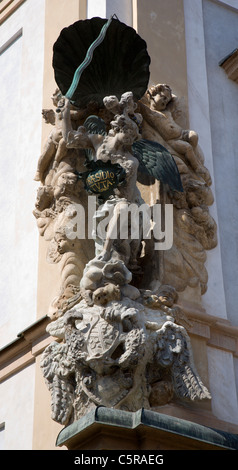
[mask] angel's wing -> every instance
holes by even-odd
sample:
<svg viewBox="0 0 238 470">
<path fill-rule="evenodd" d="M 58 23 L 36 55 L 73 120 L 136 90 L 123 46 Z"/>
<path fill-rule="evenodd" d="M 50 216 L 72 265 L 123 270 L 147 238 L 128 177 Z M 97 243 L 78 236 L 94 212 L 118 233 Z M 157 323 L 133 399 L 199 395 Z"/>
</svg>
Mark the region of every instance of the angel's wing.
<svg viewBox="0 0 238 470">
<path fill-rule="evenodd" d="M 74 384 L 73 386 L 72 376 L 73 370 L 67 357 L 67 345 L 58 343 L 54 341 L 44 350 L 41 360 L 41 366 L 46 384 L 51 394 L 51 415 L 52 419 L 62 424 L 67 425 L 71 415 L 73 408 Z"/>
<path fill-rule="evenodd" d="M 193 401 L 211 398 L 210 394 L 197 373 L 193 362 L 190 341 L 185 329 L 180 326 L 168 321 L 163 326 L 158 332 L 158 341 L 157 346 L 158 348 L 157 359 L 160 366 L 169 368 L 171 372 L 171 376 L 175 394 L 182 399 L 188 399 Z"/>
<path fill-rule="evenodd" d="M 156 142 L 145 139 L 141 139 L 133 143 L 132 148 L 134 156 L 138 159 L 139 163 L 139 172 L 148 174 L 152 176 L 163 183 L 169 185 L 171 189 L 176 191 L 183 192 L 183 188 L 179 172 L 175 161 L 172 155 L 168 151 L 167 149 L 160 144 Z"/>
<path fill-rule="evenodd" d="M 85 120 L 84 125 L 84 126 L 89 133 L 94 134 L 98 134 L 106 136 L 107 134 L 105 121 L 98 116 L 94 115 L 91 115 Z"/>
<path fill-rule="evenodd" d="M 140 139 L 132 144 L 132 149 L 134 156 L 139 160 L 139 171 L 155 178 L 165 184 L 168 184 L 172 190 L 176 190 L 182 192 L 183 190 L 180 174 L 173 156 L 169 153 L 167 149 L 160 144 L 156 142 L 145 139 Z M 94 134 L 107 135 L 106 125 L 104 120 L 95 115 L 91 115 L 84 121 L 84 126 L 89 133 Z M 92 151 L 88 148 L 86 151 L 86 160 L 88 161 L 92 160 Z"/>
</svg>

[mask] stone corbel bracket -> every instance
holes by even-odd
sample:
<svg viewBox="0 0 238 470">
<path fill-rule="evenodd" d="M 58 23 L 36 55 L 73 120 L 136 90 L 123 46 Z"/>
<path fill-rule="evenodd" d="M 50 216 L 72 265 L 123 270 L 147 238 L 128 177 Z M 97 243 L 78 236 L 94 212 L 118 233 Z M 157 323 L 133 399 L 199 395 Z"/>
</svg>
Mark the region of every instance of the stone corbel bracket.
<svg viewBox="0 0 238 470">
<path fill-rule="evenodd" d="M 31 325 L 25 330 L 17 335 L 15 340 L 0 350 L 0 383 L 30 364 L 35 362 L 35 358 L 42 353 L 46 346 L 57 339 L 49 335 L 46 331 L 46 327 L 50 322 L 50 318 L 46 315 Z M 238 357 L 238 327 L 231 325 L 229 321 L 213 316 L 207 314 L 205 310 L 194 306 L 192 302 L 184 302 L 180 305 L 186 315 L 192 322 L 192 326 L 189 332 L 192 336 L 195 336 L 205 340 L 207 345 L 232 353 L 234 357 Z"/>
<path fill-rule="evenodd" d="M 233 51 L 227 56 L 219 62 L 219 64 L 225 71 L 229 79 L 230 79 L 238 83 L 238 49 L 236 49 Z"/>
<path fill-rule="evenodd" d="M 122 441 L 124 449 L 145 449 L 196 450 L 234 450 L 238 449 L 238 438 L 237 434 L 229 433 L 201 425 L 148 410 L 142 409 L 135 412 L 130 412 L 102 407 L 98 407 L 79 420 L 61 430 L 57 438 L 56 445 L 60 447 L 64 445 L 70 450 L 103 449 L 113 450 L 121 449 Z M 80 464 L 84 463 L 81 459 Z"/>
</svg>

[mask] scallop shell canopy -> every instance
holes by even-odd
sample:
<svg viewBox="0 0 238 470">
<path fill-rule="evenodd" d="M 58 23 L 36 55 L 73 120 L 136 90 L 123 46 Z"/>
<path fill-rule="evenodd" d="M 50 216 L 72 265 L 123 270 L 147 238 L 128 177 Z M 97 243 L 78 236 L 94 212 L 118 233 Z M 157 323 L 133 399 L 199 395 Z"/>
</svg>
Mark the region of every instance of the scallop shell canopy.
<svg viewBox="0 0 238 470">
<path fill-rule="evenodd" d="M 147 88 L 150 74 L 149 70 L 150 60 L 147 50 L 146 42 L 139 36 L 133 28 L 121 22 L 117 19 L 113 18 L 104 38 L 94 51 L 92 60 L 83 72 L 80 79 L 77 87 L 71 99 L 74 105 L 81 108 L 86 106 L 90 102 L 94 102 L 103 107 L 103 97 L 111 95 L 116 95 L 119 100 L 121 95 L 128 91 L 132 91 L 135 99 L 140 99 L 144 94 Z M 76 70 L 84 60 L 90 46 L 96 39 L 107 20 L 96 17 L 91 19 L 78 21 L 70 26 L 63 29 L 53 47 L 53 65 L 56 82 L 64 97 L 70 87 Z"/>
</svg>

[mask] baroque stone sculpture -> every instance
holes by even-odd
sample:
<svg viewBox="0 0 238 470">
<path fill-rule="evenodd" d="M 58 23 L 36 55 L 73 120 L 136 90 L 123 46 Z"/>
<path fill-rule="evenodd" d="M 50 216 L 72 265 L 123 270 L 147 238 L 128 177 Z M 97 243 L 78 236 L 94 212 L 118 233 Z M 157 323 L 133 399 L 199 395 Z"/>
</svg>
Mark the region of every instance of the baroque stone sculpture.
<svg viewBox="0 0 238 470">
<path fill-rule="evenodd" d="M 178 98 L 173 94 L 171 88 L 163 83 L 149 88 L 139 104 L 139 109 L 143 117 L 142 132 L 145 138 L 157 140 L 169 150 L 174 157 L 180 173 L 184 191 L 171 193 L 167 191 L 165 197 L 165 202 L 173 204 L 174 222 L 173 247 L 163 253 L 163 272 L 160 278 L 160 282 L 173 285 L 179 293 L 188 287 L 198 287 L 202 295 L 206 292 L 208 277 L 205 265 L 206 259 L 206 251 L 214 248 L 217 244 L 217 228 L 216 223 L 209 213 L 209 207 L 213 204 L 214 200 L 211 188 L 211 178 L 208 170 L 204 165 L 204 156 L 198 144 L 198 134 L 194 131 L 182 129 L 178 122 L 182 112 Z"/>
<path fill-rule="evenodd" d="M 178 293 L 187 287 L 200 285 L 202 292 L 206 289 L 207 275 L 204 265 L 207 250 L 216 245 L 216 226 L 207 209 L 213 200 L 210 187 L 211 181 L 198 145 L 198 135 L 194 132 L 181 129 L 176 122 L 174 109 L 177 99 L 167 85 L 157 85 L 136 95 L 127 89 L 112 92 L 93 101 L 91 95 L 88 101 L 75 91 L 76 100 L 70 99 L 58 89 L 52 97 L 56 110 L 43 110 L 43 117 L 54 125 L 38 162 L 35 179 L 41 182 L 38 192 L 34 212 L 40 233 L 48 242 L 48 262 L 60 264 L 61 288 L 57 298 L 53 299 L 49 314 L 51 320 L 46 330 L 56 339 L 43 352 L 41 363 L 43 374 L 52 398 L 52 418 L 62 424 L 67 425 L 78 419 L 94 407 L 100 405 L 131 411 L 144 407 L 156 409 L 177 397 L 183 400 L 197 400 L 210 399 L 210 393 L 200 378 L 195 367 L 188 333 L 190 325 L 181 308 L 177 305 Z M 162 188 L 163 200 L 156 200 L 174 206 L 173 245 L 163 252 L 154 250 L 153 228 L 156 218 L 150 206 L 145 204 L 137 183 L 140 175 L 147 176 Z M 79 230 L 91 221 L 78 217 L 79 207 L 91 213 L 90 196 L 96 199 L 95 211 L 91 215 L 94 219 L 94 234 L 90 239 L 77 236 Z M 107 34 L 119 27 L 121 23 L 115 19 L 110 22 L 96 18 L 87 21 L 87 25 L 108 26 Z M 129 204 L 135 209 L 129 221 L 127 210 Z M 112 47 L 109 36 L 103 47 Z M 80 31 L 82 21 L 72 26 Z M 145 221 L 147 236 L 143 230 Z"/>
</svg>

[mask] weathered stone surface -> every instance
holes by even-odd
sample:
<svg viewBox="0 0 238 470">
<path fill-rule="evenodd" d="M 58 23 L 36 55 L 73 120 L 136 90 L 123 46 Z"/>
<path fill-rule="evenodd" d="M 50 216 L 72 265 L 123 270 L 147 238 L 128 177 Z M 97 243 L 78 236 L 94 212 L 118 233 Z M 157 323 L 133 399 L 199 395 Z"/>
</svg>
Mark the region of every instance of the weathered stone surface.
<svg viewBox="0 0 238 470">
<path fill-rule="evenodd" d="M 69 450 L 104 449 L 113 450 L 130 449 L 145 449 L 194 450 L 238 450 L 238 439 L 236 434 L 225 432 L 212 428 L 193 423 L 189 421 L 172 417 L 156 412 L 149 410 L 139 410 L 135 412 L 129 412 L 101 407 L 99 407 L 89 413 L 84 417 L 65 428 L 58 435 L 56 444 L 59 446 L 66 445 Z"/>
<path fill-rule="evenodd" d="M 194 131 L 184 131 L 176 125 L 171 107 L 176 101 L 168 86 L 159 85 L 149 91 L 143 102 L 135 103 L 131 92 L 124 93 L 120 101 L 114 96 L 104 98 L 104 110 L 90 118 L 89 110 L 74 110 L 69 101 L 56 94 L 57 108 L 57 121 L 39 161 L 36 178 L 41 180 L 35 212 L 40 233 L 49 243 L 48 262 L 60 264 L 61 290 L 58 297 L 53 300 L 49 314 L 52 320 L 46 330 L 58 340 L 47 346 L 42 356 L 41 367 L 52 398 L 52 418 L 61 424 L 68 425 L 83 416 L 90 410 L 102 406 L 133 412 L 141 408 L 149 409 L 168 403 L 175 397 L 189 401 L 211 399 L 210 394 L 197 373 L 193 360 L 188 332 L 190 325 L 186 317 L 176 303 L 179 291 L 199 285 L 202 291 L 206 290 L 207 275 L 205 267 L 206 251 L 216 245 L 216 226 L 207 209 L 213 200 L 210 188 L 210 178 L 197 144 L 199 138 Z M 172 248 L 162 253 L 153 249 L 153 236 L 148 239 L 144 236 L 142 219 L 122 219 L 130 203 L 138 210 L 145 204 L 136 183 L 141 162 L 133 151 L 133 144 L 142 137 L 156 139 L 165 146 L 165 154 L 157 158 L 170 159 L 167 149 L 174 155 L 177 165 L 173 164 L 170 171 L 179 169 L 184 189 L 183 193 L 164 186 L 160 202 L 174 205 L 174 242 Z M 83 186 L 84 158 L 89 168 L 93 167 L 92 180 L 98 189 L 98 204 L 93 215 L 95 222 L 93 240 L 86 240 L 76 235 L 83 222 L 83 211 L 78 218 L 79 207 L 88 209 L 88 185 Z M 118 165 L 123 175 L 108 192 L 112 176 L 106 180 L 107 185 L 97 185 L 96 178 L 100 178 L 91 161 L 104 165 Z M 145 215 L 149 228 L 152 222 L 150 207 Z M 133 230 L 139 226 L 138 236 L 133 236 Z M 129 226 L 129 236 L 122 231 Z M 92 256 L 92 244 L 96 250 Z"/>
</svg>

